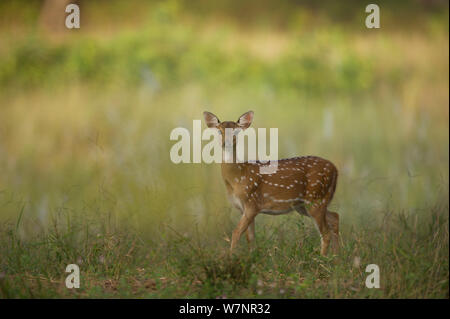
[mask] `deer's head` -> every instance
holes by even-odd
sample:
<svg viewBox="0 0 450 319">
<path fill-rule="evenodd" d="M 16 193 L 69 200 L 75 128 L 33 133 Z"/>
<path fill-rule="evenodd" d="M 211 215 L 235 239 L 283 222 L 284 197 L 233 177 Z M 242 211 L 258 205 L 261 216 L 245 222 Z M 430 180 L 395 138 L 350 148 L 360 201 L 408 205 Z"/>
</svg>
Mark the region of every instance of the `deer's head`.
<svg viewBox="0 0 450 319">
<path fill-rule="evenodd" d="M 221 122 L 218 117 L 211 113 L 206 111 L 203 113 L 205 120 L 206 124 L 208 128 L 212 128 L 217 130 L 221 136 L 222 143 L 223 157 L 224 161 L 228 163 L 235 162 L 235 156 L 236 138 L 239 133 L 243 130 L 247 129 L 251 125 L 253 118 L 253 111 L 249 111 L 240 116 L 236 122 L 231 121 L 227 121 Z"/>
<path fill-rule="evenodd" d="M 222 138 L 222 148 L 225 148 L 226 146 L 233 147 L 236 145 L 236 137 L 239 132 L 246 129 L 251 125 L 253 118 L 253 111 L 249 111 L 240 116 L 236 122 L 232 121 L 228 121 L 220 122 L 217 116 L 209 112 L 205 111 L 203 114 L 207 127 L 217 129 Z"/>
</svg>

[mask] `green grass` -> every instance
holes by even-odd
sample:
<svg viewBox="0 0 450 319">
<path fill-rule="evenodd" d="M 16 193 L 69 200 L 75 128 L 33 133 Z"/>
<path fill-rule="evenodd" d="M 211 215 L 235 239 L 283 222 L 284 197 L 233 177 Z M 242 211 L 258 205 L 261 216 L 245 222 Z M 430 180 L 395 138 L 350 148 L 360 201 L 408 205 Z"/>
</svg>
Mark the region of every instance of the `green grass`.
<svg viewBox="0 0 450 319">
<path fill-rule="evenodd" d="M 347 221 L 343 224 L 341 253 L 337 256 L 321 257 L 318 250 L 319 238 L 311 222 L 296 215 L 287 216 L 277 223 L 258 223 L 257 246 L 250 254 L 244 242 L 236 254 L 230 257 L 226 241 L 199 233 L 181 234 L 168 225 L 161 228 L 161 237 L 153 238 L 137 234 L 136 230 L 104 225 L 110 229 L 93 235 L 89 231 L 93 225 L 87 221 L 72 225 L 65 230 L 52 230 L 29 241 L 21 240 L 13 227 L 4 226 L 2 240 L 2 268 L 9 270 L 0 281 L 1 295 L 6 298 L 79 297 L 101 298 L 109 297 L 158 298 L 408 298 L 448 298 L 448 206 L 436 206 L 417 214 L 385 214 L 381 222 L 352 225 Z M 81 267 L 81 288 L 69 290 L 64 285 L 66 264 L 75 262 Z M 365 287 L 365 267 L 375 262 L 380 268 L 381 289 L 369 289 Z"/>
<path fill-rule="evenodd" d="M 123 297 L 140 298 L 254 298 L 449 298 L 449 228 L 448 41 L 448 8 L 439 14 L 415 10 L 420 19 L 415 28 L 398 27 L 385 14 L 386 30 L 367 32 L 358 19 L 343 26 L 319 13 L 316 24 L 309 24 L 317 14 L 297 8 L 284 28 L 257 25 L 247 28 L 225 19 L 193 21 L 172 3 L 155 7 L 143 24 L 110 34 L 87 18 L 87 30 L 55 38 L 23 28 L 11 35 L 0 22 L 0 168 L 0 297 L 5 298 L 96 298 Z M 279 128 L 279 156 L 317 155 L 331 160 L 339 169 L 338 187 L 330 209 L 340 213 L 342 249 L 338 256 L 320 257 L 319 250 L 320 238 L 310 219 L 294 214 L 282 216 L 260 216 L 256 217 L 256 249 L 250 253 L 243 238 L 234 256 L 228 256 L 229 237 L 240 216 L 228 203 L 218 165 L 171 163 L 169 154 L 171 129 L 182 126 L 192 130 L 192 123 L 205 109 L 218 115 L 221 120 L 234 120 L 249 108 L 255 112 L 254 127 Z M 81 289 L 65 289 L 66 265 L 74 263 L 81 267 Z M 365 288 L 365 266 L 376 263 L 380 267 L 381 289 Z M 88 15 L 102 14 L 85 6 Z M 34 15 L 32 6 L 22 16 Z"/>
</svg>

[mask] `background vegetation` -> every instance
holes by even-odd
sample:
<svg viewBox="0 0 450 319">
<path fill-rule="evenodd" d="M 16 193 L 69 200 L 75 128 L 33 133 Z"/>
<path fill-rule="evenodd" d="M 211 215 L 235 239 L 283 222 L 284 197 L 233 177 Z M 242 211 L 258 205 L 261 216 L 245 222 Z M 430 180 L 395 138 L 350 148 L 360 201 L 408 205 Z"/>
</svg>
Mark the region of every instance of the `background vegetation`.
<svg viewBox="0 0 450 319">
<path fill-rule="evenodd" d="M 449 272 L 448 201 L 449 130 L 448 5 L 446 1 L 380 1 L 381 29 L 367 29 L 364 24 L 366 2 L 286 1 L 281 4 L 268 1 L 231 1 L 220 3 L 208 1 L 81 1 L 81 30 L 66 30 L 55 16 L 45 12 L 43 1 L 1 1 L 0 6 L 0 296 L 4 298 L 80 297 L 213 298 L 263 297 L 294 298 L 449 298 Z M 332 160 L 340 170 L 337 192 L 331 208 L 341 214 L 342 251 L 339 256 L 319 257 L 319 237 L 310 220 L 295 214 L 278 217 L 258 216 L 256 222 L 257 249 L 249 254 L 244 238 L 236 255 L 228 257 L 229 237 L 240 216 L 227 201 L 218 165 L 171 163 L 169 132 L 180 125 L 191 130 L 193 119 L 201 119 L 202 110 L 209 110 L 223 119 L 234 120 L 249 108 L 255 111 L 254 127 L 279 127 L 280 157 L 315 154 Z M 81 268 L 81 289 L 65 289 L 65 267 L 74 262 Z M 374 263 L 381 267 L 381 289 L 365 288 L 365 266 Z"/>
</svg>

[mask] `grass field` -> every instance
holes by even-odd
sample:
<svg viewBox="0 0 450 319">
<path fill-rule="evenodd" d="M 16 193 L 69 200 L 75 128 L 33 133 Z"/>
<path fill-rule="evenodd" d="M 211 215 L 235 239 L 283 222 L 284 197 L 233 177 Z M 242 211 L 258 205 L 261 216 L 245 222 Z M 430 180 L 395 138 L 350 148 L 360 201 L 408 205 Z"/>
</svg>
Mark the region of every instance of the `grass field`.
<svg viewBox="0 0 450 319">
<path fill-rule="evenodd" d="M 325 15 L 318 17 L 307 10 L 293 10 L 289 25 L 270 28 L 259 22 L 242 30 L 241 22 L 222 18 L 196 19 L 178 7 L 184 2 L 171 2 L 141 9 L 140 14 L 109 29 L 106 19 L 94 4 L 88 14 L 99 16 L 99 22 L 88 22 L 85 31 L 58 37 L 31 31 L 34 17 L 11 30 L 0 22 L 0 298 L 354 298 L 449 298 L 449 139 L 448 6 L 437 12 L 407 11 L 420 17 L 415 25 L 396 27 L 394 18 L 385 18 L 387 28 L 369 31 L 354 21 L 341 25 Z M 181 126 L 192 130 L 193 119 L 201 119 L 205 109 L 225 120 L 234 120 L 250 108 L 255 112 L 254 127 L 279 128 L 279 158 L 314 154 L 334 161 L 340 172 L 337 191 L 330 208 L 340 213 L 342 246 L 339 256 L 320 257 L 319 236 L 311 220 L 295 213 L 276 217 L 259 215 L 256 219 L 256 249 L 250 253 L 243 238 L 235 255 L 228 256 L 230 235 L 240 216 L 228 203 L 218 164 L 173 164 L 169 157 L 171 129 Z M 65 288 L 66 265 L 76 263 L 81 269 L 81 288 Z M 367 289 L 365 284 L 367 264 L 380 266 L 381 289 Z M 33 7 L 24 10 L 1 4 L 17 13 L 19 22 L 35 15 Z M 145 14 L 152 18 L 140 23 Z"/>
</svg>

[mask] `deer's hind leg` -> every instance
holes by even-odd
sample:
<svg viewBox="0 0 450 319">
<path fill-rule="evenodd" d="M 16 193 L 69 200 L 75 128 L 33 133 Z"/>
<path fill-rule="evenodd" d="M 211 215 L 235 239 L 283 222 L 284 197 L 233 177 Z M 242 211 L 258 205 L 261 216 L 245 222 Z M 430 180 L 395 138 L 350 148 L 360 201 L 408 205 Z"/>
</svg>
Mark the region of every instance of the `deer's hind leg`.
<svg viewBox="0 0 450 319">
<path fill-rule="evenodd" d="M 337 254 L 339 250 L 340 241 L 339 240 L 339 217 L 338 213 L 327 210 L 326 219 L 328 225 L 331 230 L 332 238 L 333 251 L 336 255 Z"/>
<path fill-rule="evenodd" d="M 307 208 L 308 214 L 312 217 L 318 230 L 320 234 L 321 240 L 321 255 L 327 255 L 328 249 L 330 243 L 331 235 L 330 228 L 326 220 L 327 210 L 326 206 L 314 206 Z"/>
<path fill-rule="evenodd" d="M 326 210 L 325 220 L 329 230 L 330 236 L 332 240 L 333 250 L 334 253 L 337 254 L 339 250 L 339 217 L 338 213 Z M 319 232 L 321 236 L 322 243 L 322 247 L 321 251 L 323 252 L 323 248 L 324 244 L 328 245 L 324 241 L 324 237 L 321 231 L 320 223 L 323 223 L 323 218 L 319 212 L 317 217 L 313 217 L 307 210 L 304 206 L 299 205 L 299 206 L 294 207 L 297 212 L 301 215 L 308 216 L 313 218 Z M 324 231 L 326 231 L 323 226 L 322 229 Z"/>
</svg>

